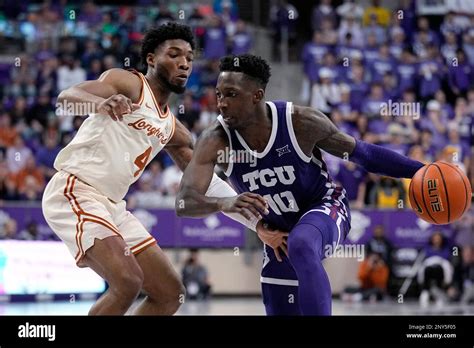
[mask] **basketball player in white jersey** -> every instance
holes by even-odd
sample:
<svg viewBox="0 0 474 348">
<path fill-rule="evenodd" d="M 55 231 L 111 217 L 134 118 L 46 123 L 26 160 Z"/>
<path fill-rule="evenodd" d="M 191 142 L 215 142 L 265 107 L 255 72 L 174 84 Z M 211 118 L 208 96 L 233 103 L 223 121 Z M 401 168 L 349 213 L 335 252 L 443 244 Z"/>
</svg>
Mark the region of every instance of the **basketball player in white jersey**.
<svg viewBox="0 0 474 348">
<path fill-rule="evenodd" d="M 57 156 L 54 165 L 57 172 L 45 188 L 42 205 L 44 216 L 52 229 L 66 244 L 79 267 L 89 267 L 107 281 L 109 288 L 90 309 L 90 315 L 118 315 L 125 314 L 143 289 L 148 296 L 135 308 L 133 314 L 171 315 L 175 313 L 184 299 L 185 290 L 178 275 L 156 241 L 136 218 L 126 210 L 124 198 L 131 184 L 139 178 L 145 167 L 160 150 L 165 149 L 183 171 L 192 157 L 192 139 L 189 132 L 170 111 L 167 102 L 171 93 L 183 93 L 192 68 L 194 42 L 192 33 L 189 27 L 172 22 L 149 31 L 144 38 L 141 55 L 143 62 L 147 67 L 146 75 L 120 69 L 112 69 L 104 72 L 98 80 L 84 82 L 61 92 L 57 102 L 64 105 L 92 104 L 96 111 L 85 120 L 74 138 Z M 249 193 L 238 195 L 226 184 L 216 176 L 209 187 L 208 195 L 222 197 L 215 200 L 215 204 L 235 219 L 255 229 L 260 212 L 267 212 L 265 200 L 261 196 Z"/>
</svg>

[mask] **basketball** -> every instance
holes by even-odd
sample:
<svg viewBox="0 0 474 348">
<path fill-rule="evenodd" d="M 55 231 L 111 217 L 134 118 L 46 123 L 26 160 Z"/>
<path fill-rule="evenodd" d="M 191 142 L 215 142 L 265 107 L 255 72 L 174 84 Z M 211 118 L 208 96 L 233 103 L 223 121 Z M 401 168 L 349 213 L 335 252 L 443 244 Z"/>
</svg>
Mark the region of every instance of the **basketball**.
<svg viewBox="0 0 474 348">
<path fill-rule="evenodd" d="M 472 191 L 469 181 L 465 174 L 456 165 L 438 161 L 422 167 L 413 177 L 409 187 L 409 198 L 412 208 L 419 217 L 428 222 L 439 225 L 452 223 L 460 218 L 470 207 Z"/>
</svg>

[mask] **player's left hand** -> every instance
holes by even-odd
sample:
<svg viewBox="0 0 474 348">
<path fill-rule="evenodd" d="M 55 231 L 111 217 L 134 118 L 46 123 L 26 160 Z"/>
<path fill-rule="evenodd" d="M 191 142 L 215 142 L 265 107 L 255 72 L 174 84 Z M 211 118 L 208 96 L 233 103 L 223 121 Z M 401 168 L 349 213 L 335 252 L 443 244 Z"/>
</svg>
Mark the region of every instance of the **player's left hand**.
<svg viewBox="0 0 474 348">
<path fill-rule="evenodd" d="M 262 242 L 269 246 L 273 248 L 276 257 L 279 262 L 282 262 L 282 258 L 280 254 L 280 249 L 285 253 L 288 258 L 287 242 L 287 238 L 289 233 L 276 230 L 270 230 L 267 225 L 259 221 L 256 228 L 258 236 Z"/>
</svg>

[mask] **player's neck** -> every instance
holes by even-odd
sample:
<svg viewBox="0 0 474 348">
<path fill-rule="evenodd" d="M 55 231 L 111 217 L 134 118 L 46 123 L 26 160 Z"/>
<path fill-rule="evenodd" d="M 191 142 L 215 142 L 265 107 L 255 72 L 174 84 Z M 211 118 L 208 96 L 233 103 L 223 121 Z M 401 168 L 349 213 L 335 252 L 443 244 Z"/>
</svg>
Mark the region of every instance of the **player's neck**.
<svg viewBox="0 0 474 348">
<path fill-rule="evenodd" d="M 164 86 L 158 79 L 154 78 L 152 78 L 148 72 L 145 76 L 155 98 L 157 102 L 158 102 L 161 109 L 167 104 L 171 91 Z"/>
</svg>

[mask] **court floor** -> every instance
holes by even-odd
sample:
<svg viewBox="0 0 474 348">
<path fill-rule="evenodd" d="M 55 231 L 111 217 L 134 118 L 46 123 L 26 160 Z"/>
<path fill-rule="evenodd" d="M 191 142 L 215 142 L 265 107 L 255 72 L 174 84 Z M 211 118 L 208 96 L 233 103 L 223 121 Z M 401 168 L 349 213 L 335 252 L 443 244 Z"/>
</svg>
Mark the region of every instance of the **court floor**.
<svg viewBox="0 0 474 348">
<path fill-rule="evenodd" d="M 404 303 L 398 303 L 393 300 L 388 300 L 384 302 L 374 303 L 361 302 L 355 303 L 349 303 L 338 300 L 333 300 L 333 314 L 336 315 L 474 315 L 474 304 L 467 305 L 455 304 L 446 304 L 442 306 L 433 305 L 427 308 L 421 308 L 416 300 L 408 301 Z M 180 315 L 265 315 L 264 308 L 259 298 L 218 298 L 205 301 L 188 301 L 183 304 L 177 314 Z M 65 302 L 8 303 L 0 303 L 0 315 L 87 315 L 89 309 L 92 305 L 94 301 L 76 301 L 75 303 Z"/>
</svg>

